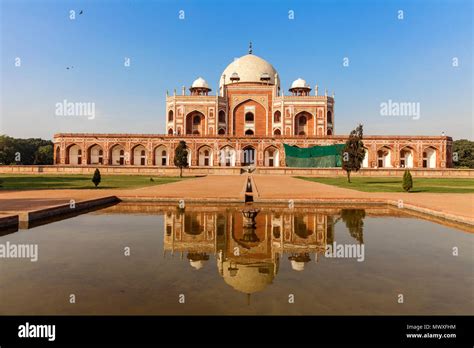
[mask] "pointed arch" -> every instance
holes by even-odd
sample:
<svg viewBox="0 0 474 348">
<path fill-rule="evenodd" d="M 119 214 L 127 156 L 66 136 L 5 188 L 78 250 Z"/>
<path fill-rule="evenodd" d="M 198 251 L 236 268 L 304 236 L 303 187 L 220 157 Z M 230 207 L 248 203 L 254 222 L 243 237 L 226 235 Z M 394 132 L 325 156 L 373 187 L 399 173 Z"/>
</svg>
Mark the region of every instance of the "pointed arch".
<svg viewBox="0 0 474 348">
<path fill-rule="evenodd" d="M 143 166 L 147 165 L 147 154 L 146 147 L 142 144 L 137 144 L 132 148 L 131 153 L 131 164 L 134 165 L 139 166 Z"/>
<path fill-rule="evenodd" d="M 246 166 L 255 165 L 256 163 L 256 151 L 255 147 L 251 145 L 248 145 L 242 148 L 242 156 L 241 160 L 242 166 Z"/>
<path fill-rule="evenodd" d="M 206 145 L 202 145 L 204 146 L 199 147 L 197 152 L 198 154 L 198 165 L 201 166 L 213 166 L 213 152 L 210 146 Z"/>
<path fill-rule="evenodd" d="M 236 152 L 234 148 L 229 145 L 225 145 L 220 148 L 219 153 L 219 165 L 222 166 L 230 166 L 234 167 L 236 162 Z"/>
<path fill-rule="evenodd" d="M 422 164 L 423 168 L 436 168 L 438 155 L 439 152 L 437 148 L 433 146 L 425 146 L 422 152 Z"/>
<path fill-rule="evenodd" d="M 205 116 L 202 112 L 195 110 L 193 110 L 186 115 L 185 120 L 185 134 L 190 135 L 204 135 L 205 133 Z"/>
<path fill-rule="evenodd" d="M 309 124 L 313 117 L 312 114 L 306 111 L 301 111 L 294 116 L 294 135 L 301 135 L 306 136 L 311 134 L 309 133 L 311 133 Z"/>
<path fill-rule="evenodd" d="M 402 168 L 413 168 L 414 166 L 414 159 L 416 158 L 415 153 L 415 148 L 410 145 L 405 145 L 400 149 L 399 154 L 400 161 L 399 166 Z"/>
<path fill-rule="evenodd" d="M 61 162 L 61 155 L 60 146 L 57 146 L 55 150 L 55 164 L 60 164 Z"/>
<path fill-rule="evenodd" d="M 66 151 L 66 164 L 77 165 L 81 165 L 82 163 L 82 155 L 83 157 L 82 148 L 77 144 L 74 143 L 67 146 Z"/>
<path fill-rule="evenodd" d="M 332 118 L 332 114 L 331 110 L 328 110 L 327 113 L 327 124 L 331 124 L 333 123 Z"/>
<path fill-rule="evenodd" d="M 266 129 L 261 126 L 261 120 L 266 118 L 268 113 L 267 108 L 262 102 L 250 97 L 239 102 L 234 106 L 229 114 L 229 119 L 231 119 L 228 126 L 230 126 L 234 135 L 243 136 L 248 129 L 252 130 L 255 135 L 265 135 Z"/>
<path fill-rule="evenodd" d="M 102 146 L 101 146 L 96 143 L 88 147 L 87 152 L 87 164 L 96 164 L 100 165 L 104 164 L 104 152 Z"/>
<path fill-rule="evenodd" d="M 221 124 L 227 124 L 226 118 L 226 114 L 224 110 L 220 110 L 218 113 L 218 123 Z"/>
<path fill-rule="evenodd" d="M 392 149 L 391 147 L 387 145 L 382 145 L 384 146 L 380 146 L 377 150 L 377 167 L 380 168 L 388 168 L 392 167 Z"/>
<path fill-rule="evenodd" d="M 279 150 L 276 146 L 272 145 L 271 145 L 264 149 L 264 165 L 267 167 L 279 167 Z"/>
<path fill-rule="evenodd" d="M 273 123 L 279 123 L 277 124 L 281 123 L 282 119 L 281 117 L 281 113 L 278 109 L 277 111 L 275 111 L 273 118 Z"/>
<path fill-rule="evenodd" d="M 156 166 L 168 166 L 169 164 L 169 153 L 168 149 L 165 145 L 161 144 L 157 146 L 156 146 L 153 152 L 154 153 L 153 160 L 153 164 Z"/>
<path fill-rule="evenodd" d="M 114 145 L 110 147 L 109 154 L 109 165 L 125 165 L 125 147 L 121 144 L 114 144 Z"/>
</svg>

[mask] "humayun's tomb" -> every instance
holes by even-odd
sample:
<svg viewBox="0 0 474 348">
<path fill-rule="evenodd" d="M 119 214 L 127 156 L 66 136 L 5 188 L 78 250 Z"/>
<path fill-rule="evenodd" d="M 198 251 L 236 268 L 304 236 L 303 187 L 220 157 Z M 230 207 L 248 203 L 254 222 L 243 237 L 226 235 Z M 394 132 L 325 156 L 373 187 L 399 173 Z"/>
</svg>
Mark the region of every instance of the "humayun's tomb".
<svg viewBox="0 0 474 348">
<path fill-rule="evenodd" d="M 184 86 L 180 95 L 175 92 L 166 96 L 166 134 L 96 134 L 62 133 L 54 135 L 54 163 L 58 165 L 85 166 L 126 166 L 173 167 L 174 152 L 180 140 L 184 140 L 188 148 L 188 162 L 191 167 L 253 166 L 260 167 L 286 167 L 284 144 L 304 148 L 323 145 L 344 144 L 348 135 L 335 135 L 335 98 L 326 92 L 320 95 L 317 84 L 313 90 L 302 78 L 295 79 L 286 95 L 281 88 L 279 75 L 271 64 L 252 53 L 251 48 L 248 54 L 236 59 L 226 67 L 220 78 L 218 94 L 212 96 L 208 83 L 202 78 L 195 79 L 187 94 Z M 363 168 L 452 168 L 452 138 L 447 136 L 375 136 L 365 135 L 363 140 L 366 148 L 366 156 L 363 163 Z"/>
</svg>

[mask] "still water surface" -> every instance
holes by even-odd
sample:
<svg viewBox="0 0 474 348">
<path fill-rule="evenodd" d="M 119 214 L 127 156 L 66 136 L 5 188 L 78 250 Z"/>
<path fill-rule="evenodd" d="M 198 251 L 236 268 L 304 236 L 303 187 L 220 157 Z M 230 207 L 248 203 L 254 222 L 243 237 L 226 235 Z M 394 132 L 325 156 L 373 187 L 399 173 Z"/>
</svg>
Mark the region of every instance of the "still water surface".
<svg viewBox="0 0 474 348">
<path fill-rule="evenodd" d="M 37 227 L 1 236 L 0 244 L 15 243 L 38 244 L 38 262 L 14 258 L 0 260 L 0 314 L 289 314 L 474 314 L 473 289 L 473 233 L 404 215 L 387 208 L 370 208 L 362 209 L 330 207 L 290 209 L 262 206 L 255 219 L 245 218 L 242 213 L 243 206 L 187 206 L 184 212 L 170 206 L 122 203 L 105 209 Z M 335 246 L 335 255 L 327 252 L 327 245 Z M 453 256 L 453 247 L 458 247 L 459 255 Z M 75 304 L 69 302 L 71 293 L 75 295 Z M 403 295 L 403 303 L 399 303 L 399 294 Z"/>
</svg>

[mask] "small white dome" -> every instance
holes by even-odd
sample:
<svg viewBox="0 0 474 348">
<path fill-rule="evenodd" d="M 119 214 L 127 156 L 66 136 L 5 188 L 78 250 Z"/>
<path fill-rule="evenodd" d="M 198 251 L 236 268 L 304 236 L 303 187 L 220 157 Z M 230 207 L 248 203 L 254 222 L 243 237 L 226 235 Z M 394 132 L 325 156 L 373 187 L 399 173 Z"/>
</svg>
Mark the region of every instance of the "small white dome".
<svg viewBox="0 0 474 348">
<path fill-rule="evenodd" d="M 199 77 L 193 82 L 191 88 L 209 88 L 208 83 L 201 77 Z"/>
<path fill-rule="evenodd" d="M 304 79 L 300 78 L 296 79 L 298 80 L 293 81 L 292 86 L 291 84 L 291 89 L 296 88 L 309 88 L 309 87 Z"/>
</svg>

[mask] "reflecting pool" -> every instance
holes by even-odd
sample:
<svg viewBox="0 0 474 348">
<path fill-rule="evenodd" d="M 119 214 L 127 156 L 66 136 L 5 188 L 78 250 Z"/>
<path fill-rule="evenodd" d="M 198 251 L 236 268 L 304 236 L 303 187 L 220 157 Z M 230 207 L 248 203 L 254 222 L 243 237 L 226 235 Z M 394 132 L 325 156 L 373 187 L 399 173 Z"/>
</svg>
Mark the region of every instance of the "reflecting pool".
<svg viewBox="0 0 474 348">
<path fill-rule="evenodd" d="M 104 209 L 8 234 L 0 234 L 0 245 L 37 245 L 38 253 L 36 263 L 27 258 L 0 258 L 0 314 L 224 314 L 233 315 L 256 314 L 268 315 L 283 314 L 289 315 L 404 314 L 470 314 L 474 313 L 473 290 L 473 232 L 418 218 L 390 208 L 337 206 L 300 207 L 231 205 L 227 206 L 187 205 L 184 210 L 173 206 L 144 203 L 121 203 Z"/>
</svg>

